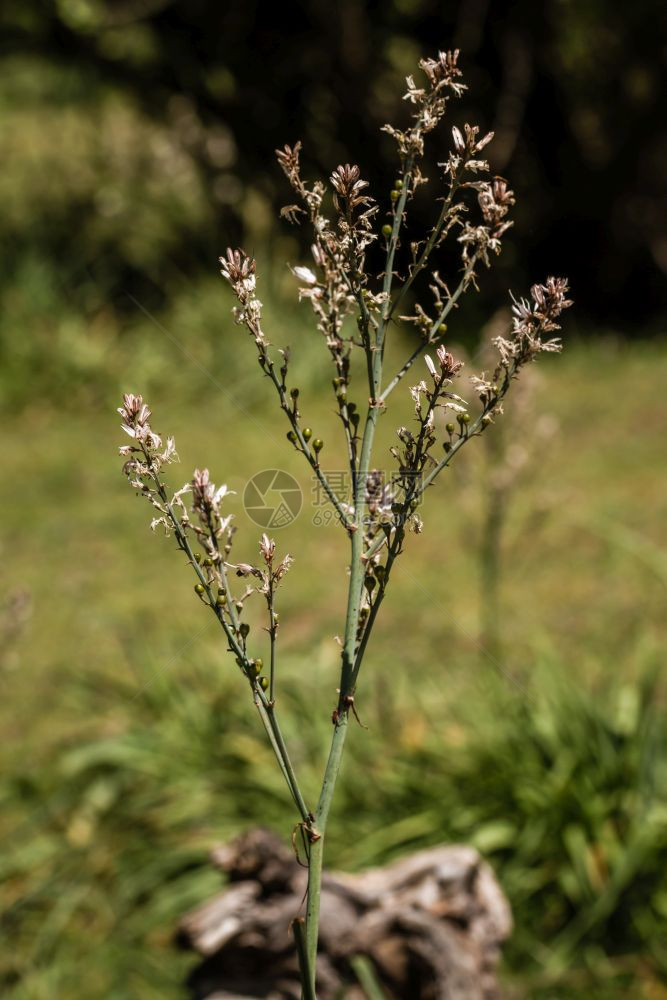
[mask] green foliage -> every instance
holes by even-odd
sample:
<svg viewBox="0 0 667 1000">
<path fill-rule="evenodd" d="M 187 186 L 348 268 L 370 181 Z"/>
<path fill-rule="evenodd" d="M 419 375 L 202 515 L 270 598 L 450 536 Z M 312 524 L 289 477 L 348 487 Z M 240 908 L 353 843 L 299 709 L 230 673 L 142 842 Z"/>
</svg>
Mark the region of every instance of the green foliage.
<svg viewBox="0 0 667 1000">
<path fill-rule="evenodd" d="M 443 726 L 431 712 L 421 745 L 407 750 L 395 721 L 407 728 L 424 709 L 411 703 L 371 705 L 370 729 L 355 740 L 353 765 L 348 763 L 332 830 L 332 863 L 354 867 L 377 863 L 411 849 L 448 840 L 472 842 L 490 859 L 512 903 L 517 927 L 507 952 L 507 967 L 535 997 L 556 986 L 561 990 L 607 982 L 610 996 L 641 983 L 627 971 L 632 955 L 642 954 L 644 978 L 667 976 L 667 961 L 662 930 L 667 892 L 667 801 L 664 796 L 667 749 L 656 723 L 656 685 L 650 675 L 606 693 L 584 694 L 556 679 L 563 670 L 554 662 L 541 672 L 535 704 L 492 683 L 486 698 Z M 219 879 L 207 865 L 207 846 L 255 823 L 286 829 L 293 811 L 275 776 L 271 755 L 258 724 L 249 718 L 234 675 L 221 679 L 211 662 L 182 674 L 178 688 L 160 678 L 133 702 L 133 688 L 111 683 L 101 693 L 109 703 L 127 706 L 122 730 L 61 747 L 38 776 L 21 768 L 4 792 L 3 810 L 27 816 L 6 846 L 0 875 L 10 891 L 3 924 L 13 943 L 2 961 L 5 995 L 18 998 L 47 995 L 50 982 L 69 996 L 179 996 L 178 981 L 188 963 L 168 942 L 182 912 L 214 892 Z M 310 733 L 299 724 L 304 703 L 317 694 L 309 681 L 291 688 L 285 713 L 308 784 L 317 780 L 317 758 L 327 739 L 326 718 Z"/>
<path fill-rule="evenodd" d="M 520 997 L 654 997 L 667 976 L 661 932 L 666 911 L 664 693 L 654 677 L 664 633 L 665 494 L 656 472 L 663 447 L 660 406 L 664 348 L 648 345 L 625 348 L 610 340 L 595 347 L 570 347 L 556 366 L 543 365 L 543 394 L 563 427 L 510 511 L 500 607 L 506 680 L 472 642 L 478 619 L 476 570 L 469 557 L 477 512 L 455 502 L 461 483 L 448 481 L 423 504 L 428 536 L 414 537 L 378 628 L 357 705 L 365 730 L 355 727 L 331 822 L 331 863 L 348 870 L 380 862 L 419 846 L 454 839 L 479 844 L 512 901 L 517 930 L 507 949 L 507 974 Z M 144 506 L 130 503 L 112 451 L 120 436 L 110 397 L 127 382 L 132 356 L 110 352 L 96 407 L 76 403 L 71 413 L 36 404 L 0 427 L 8 476 L 3 479 L 0 752 L 0 814 L 3 947 L 0 992 L 14 1000 L 180 997 L 190 959 L 171 940 L 180 915 L 215 892 L 220 879 L 206 861 L 212 845 L 257 822 L 287 831 L 294 815 L 262 731 L 214 628 L 198 634 L 207 621 L 177 551 L 149 534 Z M 275 462 L 301 475 L 281 431 L 277 444 L 239 330 L 227 377 L 214 336 L 215 290 L 199 301 L 211 338 L 197 338 L 197 295 L 177 302 L 169 326 L 252 416 L 239 420 L 234 404 L 149 321 L 142 330 L 158 428 L 177 437 L 182 459 L 175 486 L 207 455 L 219 481 L 233 470 L 240 557 L 254 557 L 258 530 L 245 519 L 239 497 L 249 476 Z M 279 544 L 300 557 L 285 587 L 281 610 L 284 716 L 307 798 L 311 800 L 330 733 L 329 708 L 335 705 L 342 585 L 332 528 L 315 526 L 307 503 L 299 519 L 280 535 Z M 299 345 L 301 404 L 318 436 L 333 442 L 336 421 L 308 369 L 309 341 L 288 324 L 278 337 Z M 32 596 L 33 613 L 11 633 L 5 623 L 7 598 L 23 588 Z M 550 502 L 548 528 L 534 518 L 535 496 Z M 311 730 L 299 721 L 323 704 Z M 234 419 L 234 439 L 220 430 Z"/>
<path fill-rule="evenodd" d="M 506 953 L 510 967 L 521 970 L 536 987 L 558 982 L 564 987 L 587 971 L 590 982 L 610 976 L 615 965 L 638 953 L 655 976 L 667 977 L 667 963 L 661 919 L 667 887 L 667 799 L 664 794 L 667 759 L 664 731 L 659 724 L 659 696 L 654 675 L 587 694 L 563 681 L 562 665 L 550 663 L 536 673 L 537 700 L 533 701 L 496 689 L 487 700 L 463 709 L 465 744 L 448 743 L 447 734 L 433 724 L 420 751 L 391 762 L 390 773 L 375 773 L 373 782 L 350 787 L 348 808 L 374 816 L 382 811 L 387 820 L 380 831 L 369 828 L 359 847 L 358 862 L 391 855 L 420 844 L 452 839 L 472 842 L 491 860 L 512 903 L 517 927 Z M 365 761 L 345 776 L 351 786 Z"/>
</svg>

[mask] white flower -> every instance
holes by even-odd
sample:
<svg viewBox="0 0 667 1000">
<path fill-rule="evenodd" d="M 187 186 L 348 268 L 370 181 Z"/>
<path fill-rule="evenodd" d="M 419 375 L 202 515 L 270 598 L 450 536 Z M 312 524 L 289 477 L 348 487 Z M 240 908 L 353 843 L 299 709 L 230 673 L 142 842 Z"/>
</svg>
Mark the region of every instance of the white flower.
<svg viewBox="0 0 667 1000">
<path fill-rule="evenodd" d="M 212 503 L 214 507 L 217 507 L 221 501 L 227 494 L 229 491 L 227 486 L 223 484 L 215 492 L 212 499 Z"/>
<path fill-rule="evenodd" d="M 172 437 L 168 437 L 165 451 L 160 456 L 162 462 L 166 463 L 177 462 L 179 459 L 175 445 L 175 439 Z"/>
<path fill-rule="evenodd" d="M 275 544 L 274 540 L 270 539 L 266 533 L 263 533 L 260 542 L 260 551 L 266 563 L 270 564 L 275 553 Z"/>
<path fill-rule="evenodd" d="M 298 266 L 292 269 L 296 277 L 310 286 L 317 284 L 317 277 L 308 267 Z"/>
<path fill-rule="evenodd" d="M 415 403 L 415 410 L 418 415 L 421 407 L 421 393 L 427 391 L 427 386 L 424 380 L 422 380 L 415 386 L 410 387 L 410 391 L 412 398 Z"/>
</svg>

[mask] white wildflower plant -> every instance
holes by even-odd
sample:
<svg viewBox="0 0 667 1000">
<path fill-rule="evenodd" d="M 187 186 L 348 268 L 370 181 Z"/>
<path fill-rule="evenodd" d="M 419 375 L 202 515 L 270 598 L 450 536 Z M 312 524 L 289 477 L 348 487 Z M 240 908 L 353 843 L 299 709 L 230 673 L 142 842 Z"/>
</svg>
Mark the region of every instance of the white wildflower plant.
<svg viewBox="0 0 667 1000">
<path fill-rule="evenodd" d="M 300 141 L 275 152 L 297 201 L 280 212 L 289 223 L 310 225 L 311 261 L 291 267 L 301 299 L 308 303 L 332 365 L 332 388 L 345 442 L 352 496 L 340 499 L 319 463 L 323 444 L 301 417 L 299 388 L 289 381 L 289 350 L 272 349 L 264 324 L 255 260 L 241 249 L 228 248 L 220 260 L 221 272 L 239 301 L 233 316 L 251 335 L 261 372 L 269 379 L 288 427 L 287 440 L 305 459 L 335 510 L 349 548 L 348 594 L 338 680 L 332 718 L 332 742 L 318 801 L 309 805 L 303 795 L 280 727 L 277 691 L 277 642 L 279 627 L 275 593 L 293 563 L 290 555 L 277 556 L 275 542 L 264 533 L 259 542 L 258 565 L 230 561 L 235 525 L 223 509 L 228 490 L 211 482 L 208 469 L 195 469 L 191 481 L 170 496 L 163 479 L 164 467 L 178 460 L 173 437 L 164 445 L 150 424 L 151 411 L 140 395 L 125 395 L 121 409 L 122 427 L 132 441 L 121 448 L 129 484 L 149 501 L 156 512 L 151 527 L 162 527 L 185 553 L 196 576 L 195 593 L 219 620 L 230 652 L 249 688 L 295 805 L 309 873 L 305 919 L 293 922 L 305 998 L 314 998 L 323 854 L 328 817 L 367 647 L 393 569 L 408 531 L 421 532 L 424 526 L 416 510 L 423 495 L 464 446 L 487 431 L 502 413 L 503 402 L 522 368 L 544 352 L 560 351 L 559 316 L 570 304 L 566 279 L 550 277 L 531 288 L 530 298 L 513 300 L 513 320 L 505 335 L 496 338 L 497 362 L 493 371 L 470 376 L 472 403 L 460 388 L 462 364 L 444 346 L 448 320 L 464 293 L 477 287 L 481 269 L 490 266 L 512 224 L 508 215 L 515 199 L 505 179 L 491 176 L 482 153 L 494 136 L 468 124 L 450 129 L 452 148 L 441 170 L 433 202 L 440 206 L 432 226 L 424 233 L 407 235 L 414 191 L 428 183 L 421 170 L 425 141 L 465 89 L 457 49 L 420 62 L 423 81 L 408 77 L 405 98 L 412 112 L 409 128 L 384 127 L 397 144 L 397 175 L 384 205 L 374 201 L 357 165 L 338 165 L 326 184 L 303 179 Z M 389 484 L 372 464 L 377 422 L 390 397 L 419 358 L 424 366 L 410 392 L 414 403 L 413 423 L 397 429 L 398 443 L 389 449 L 395 465 Z M 384 369 L 385 345 L 397 322 L 413 326 L 419 343 L 400 368 L 388 377 Z M 265 599 L 269 655 L 266 667 L 244 615 L 246 602 L 257 592 Z M 448 282 L 435 267 L 444 242 L 458 246 L 459 265 Z M 364 384 L 358 388 L 351 372 L 353 351 L 364 356 Z M 444 426 L 435 418 L 438 410 L 444 413 Z M 411 314 L 401 311 L 410 302 Z"/>
</svg>

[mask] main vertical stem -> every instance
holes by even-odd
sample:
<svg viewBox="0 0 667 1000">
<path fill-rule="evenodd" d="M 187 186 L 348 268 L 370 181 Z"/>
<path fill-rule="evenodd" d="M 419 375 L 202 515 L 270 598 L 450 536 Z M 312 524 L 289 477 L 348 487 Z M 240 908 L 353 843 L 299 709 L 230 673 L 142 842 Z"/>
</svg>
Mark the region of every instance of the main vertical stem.
<svg viewBox="0 0 667 1000">
<path fill-rule="evenodd" d="M 363 540 L 363 526 L 359 527 L 351 536 L 351 572 L 349 585 L 340 690 L 334 731 L 320 796 L 316 810 L 314 827 L 319 837 L 310 844 L 306 918 L 306 947 L 313 991 L 315 987 L 323 856 L 327 821 L 340 768 L 343 750 L 349 723 L 349 706 L 345 701 L 350 694 L 354 661 L 354 648 L 359 615 L 359 608 L 364 577 L 364 569 L 361 559 Z"/>
<path fill-rule="evenodd" d="M 363 559 L 365 496 L 377 423 L 383 404 L 380 398 L 385 337 L 391 313 L 390 299 L 395 255 L 409 188 L 413 161 L 410 157 L 403 169 L 404 186 L 395 210 L 391 236 L 389 242 L 383 286 L 385 301 L 374 344 L 370 345 L 370 331 L 367 327 L 367 335 L 371 391 L 360 453 L 354 500 L 354 523 L 351 528 L 351 560 L 338 707 L 335 714 L 335 726 L 313 828 L 319 836 L 310 843 L 306 920 L 306 951 L 311 980 L 311 992 L 315 994 L 316 970 L 323 859 L 326 828 L 349 725 L 349 714 L 354 692 L 356 647 L 360 607 L 365 575 Z"/>
</svg>

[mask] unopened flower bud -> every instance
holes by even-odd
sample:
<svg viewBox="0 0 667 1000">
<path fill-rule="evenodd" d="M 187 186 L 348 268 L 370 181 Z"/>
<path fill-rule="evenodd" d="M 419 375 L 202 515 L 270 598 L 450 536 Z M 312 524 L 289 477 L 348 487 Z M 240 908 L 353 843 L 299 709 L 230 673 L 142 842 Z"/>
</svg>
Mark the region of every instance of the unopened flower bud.
<svg viewBox="0 0 667 1000">
<path fill-rule="evenodd" d="M 382 228 L 382 235 L 387 238 L 391 237 L 392 231 L 392 226 L 388 224 L 384 224 Z"/>
<path fill-rule="evenodd" d="M 199 595 L 203 595 L 205 590 L 204 586 L 200 583 L 197 583 L 194 587 L 195 592 Z"/>
<path fill-rule="evenodd" d="M 297 441 L 297 436 L 294 430 L 291 430 L 287 432 L 287 438 L 291 443 L 295 444 Z"/>
<path fill-rule="evenodd" d="M 302 432 L 302 435 L 305 441 L 309 441 L 312 436 L 312 429 L 309 427 L 305 427 Z"/>
<path fill-rule="evenodd" d="M 448 422 L 446 425 L 446 429 L 450 436 L 453 432 L 454 434 L 455 426 L 452 422 Z"/>
<path fill-rule="evenodd" d="M 269 683 L 268 678 L 264 677 L 259 678 L 259 684 L 263 691 L 265 691 L 269 688 Z"/>
<path fill-rule="evenodd" d="M 240 614 L 242 612 L 243 608 L 243 604 L 241 601 L 237 601 L 236 603 L 235 601 L 235 607 L 236 611 Z"/>
<path fill-rule="evenodd" d="M 395 182 L 395 188 L 399 190 L 402 190 L 403 186 L 404 186 L 403 181 L 404 180 L 398 179 Z"/>
<path fill-rule="evenodd" d="M 438 331 L 440 334 L 444 334 L 447 330 L 448 328 L 446 323 L 440 323 L 438 327 Z"/>
<path fill-rule="evenodd" d="M 322 449 L 324 445 L 323 441 L 318 438 L 313 441 L 313 448 L 316 453 L 319 453 Z"/>
<path fill-rule="evenodd" d="M 208 556 L 206 557 L 205 557 L 203 561 L 203 565 L 206 567 L 212 567 L 213 563 L 213 560 Z"/>
<path fill-rule="evenodd" d="M 257 661 L 251 661 L 248 665 L 247 669 L 248 673 L 251 678 L 257 678 L 261 672 L 261 666 L 258 666 Z"/>
<path fill-rule="evenodd" d="M 492 419 L 490 415 L 489 414 L 485 414 L 482 418 L 481 422 L 483 427 L 487 427 L 492 423 Z"/>
<path fill-rule="evenodd" d="M 257 669 L 257 670 L 258 675 L 261 671 L 263 667 L 263 659 L 261 658 L 256 658 L 254 662 L 255 665 Z"/>
<path fill-rule="evenodd" d="M 202 559 L 201 554 L 198 552 L 194 554 L 194 558 L 197 563 L 200 564 Z"/>
<path fill-rule="evenodd" d="M 218 593 L 216 600 L 218 606 L 222 607 L 226 606 L 227 602 L 227 596 L 223 593 Z"/>
<path fill-rule="evenodd" d="M 468 424 L 470 421 L 470 416 L 467 412 L 465 413 L 460 414 L 459 418 L 460 422 L 464 424 Z"/>
<path fill-rule="evenodd" d="M 390 197 L 392 202 L 394 202 L 399 199 L 400 194 L 399 190 L 393 188 L 390 192 Z"/>
</svg>

